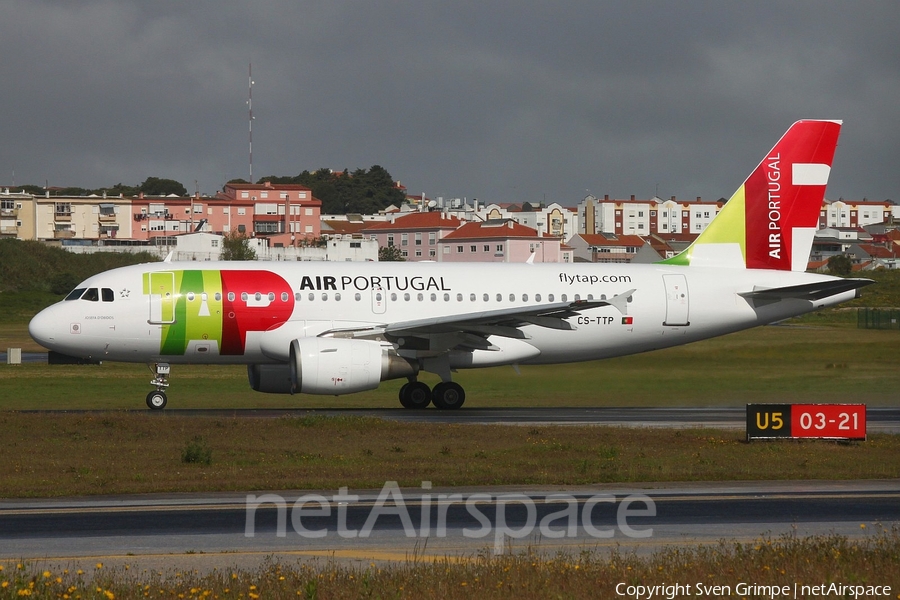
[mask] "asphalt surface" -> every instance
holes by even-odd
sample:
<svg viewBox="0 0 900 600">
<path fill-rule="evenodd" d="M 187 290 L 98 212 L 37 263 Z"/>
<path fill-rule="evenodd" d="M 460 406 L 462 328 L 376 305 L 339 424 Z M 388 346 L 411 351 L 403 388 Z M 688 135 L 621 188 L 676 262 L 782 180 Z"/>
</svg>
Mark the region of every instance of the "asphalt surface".
<svg viewBox="0 0 900 600">
<path fill-rule="evenodd" d="M 443 411 L 432 408 L 421 410 L 411 410 L 399 408 L 351 409 L 166 409 L 153 414 L 160 417 L 176 416 L 228 418 L 257 418 L 304 417 L 312 415 L 373 417 L 402 422 L 460 423 L 481 424 L 538 425 L 606 425 L 636 427 L 671 427 L 746 428 L 746 407 L 669 408 L 655 407 L 603 407 L 463 408 L 452 411 Z M 886 407 L 868 407 L 866 419 L 868 433 L 900 433 L 900 408 Z M 88 410 L 20 411 L 30 413 L 102 413 L 108 411 Z M 147 413 L 148 409 L 135 409 L 127 412 Z"/>
<path fill-rule="evenodd" d="M 514 488 L 424 489 L 339 490 L 205 494 L 151 495 L 0 502 L 0 560 L 40 559 L 56 563 L 77 564 L 79 560 L 170 567 L 254 566 L 266 557 L 339 559 L 360 562 L 432 558 L 531 548 L 547 552 L 592 548 L 650 552 L 671 545 L 713 544 L 721 540 L 750 542 L 764 536 L 837 534 L 854 537 L 873 535 L 900 522 L 900 481 L 662 484 L 639 487 L 614 486 L 543 489 Z"/>
</svg>

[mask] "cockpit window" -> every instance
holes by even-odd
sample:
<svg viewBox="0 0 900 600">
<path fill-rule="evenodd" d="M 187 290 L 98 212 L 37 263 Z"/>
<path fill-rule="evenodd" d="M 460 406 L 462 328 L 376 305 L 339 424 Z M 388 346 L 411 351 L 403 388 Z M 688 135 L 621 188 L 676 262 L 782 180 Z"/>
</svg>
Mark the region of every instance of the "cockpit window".
<svg viewBox="0 0 900 600">
<path fill-rule="evenodd" d="M 77 288 L 70 292 L 69 294 L 65 299 L 65 301 L 76 300 L 80 299 L 85 292 L 86 288 Z"/>
<path fill-rule="evenodd" d="M 99 292 L 98 288 L 89 288 L 82 297 L 83 300 L 87 300 L 89 301 L 96 302 L 100 300 L 99 296 Z"/>
<path fill-rule="evenodd" d="M 114 302 L 114 293 L 112 289 L 106 288 L 102 288 L 101 292 L 102 294 L 102 302 Z"/>
</svg>

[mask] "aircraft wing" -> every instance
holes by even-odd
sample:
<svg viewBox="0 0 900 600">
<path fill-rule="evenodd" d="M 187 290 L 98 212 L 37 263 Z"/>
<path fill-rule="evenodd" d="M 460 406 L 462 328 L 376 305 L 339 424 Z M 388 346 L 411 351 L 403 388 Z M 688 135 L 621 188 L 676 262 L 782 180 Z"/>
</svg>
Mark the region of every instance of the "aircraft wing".
<svg viewBox="0 0 900 600">
<path fill-rule="evenodd" d="M 836 280 L 773 288 L 759 288 L 749 292 L 738 293 L 739 295 L 749 300 L 757 300 L 774 302 L 786 299 L 800 299 L 814 301 L 841 293 L 862 288 L 875 282 L 873 280 L 857 278 L 849 278 Z"/>
<path fill-rule="evenodd" d="M 634 289 L 608 299 L 592 300 L 581 300 L 499 309 L 405 321 L 364 329 L 338 329 L 327 332 L 322 335 L 347 336 L 362 338 L 383 337 L 399 345 L 400 349 L 440 351 L 456 347 L 471 348 L 486 348 L 491 345 L 485 340 L 491 335 L 526 340 L 529 336 L 521 329 L 525 324 L 561 330 L 574 330 L 573 326 L 565 319 L 578 315 L 585 310 L 611 305 L 624 314 Z"/>
</svg>

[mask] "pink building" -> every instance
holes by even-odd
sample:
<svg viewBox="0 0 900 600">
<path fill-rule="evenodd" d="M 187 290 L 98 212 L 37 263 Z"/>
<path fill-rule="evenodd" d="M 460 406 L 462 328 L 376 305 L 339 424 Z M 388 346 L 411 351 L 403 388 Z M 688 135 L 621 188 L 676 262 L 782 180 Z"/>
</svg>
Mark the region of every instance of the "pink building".
<svg viewBox="0 0 900 600">
<path fill-rule="evenodd" d="M 520 224 L 511 219 L 500 219 L 481 222 L 469 222 L 443 237 L 438 244 L 441 248 L 439 255 L 441 262 L 526 262 L 534 254 L 534 262 L 571 262 L 571 252 L 561 250 L 561 238 L 540 236 L 536 230 Z"/>
<path fill-rule="evenodd" d="M 217 197 L 217 201 L 232 202 L 249 202 L 253 209 L 252 228 L 249 233 L 254 236 L 268 238 L 272 247 L 293 246 L 302 241 L 319 237 L 321 233 L 320 217 L 321 209 L 321 201 L 315 198 L 308 187 L 296 184 L 276 184 L 265 182 L 261 184 L 237 183 L 228 183 Z"/>
<path fill-rule="evenodd" d="M 440 240 L 457 229 L 464 222 L 455 217 L 447 215 L 442 212 L 415 212 L 395 219 L 393 222 L 382 222 L 373 224 L 361 230 L 360 233 L 378 241 L 379 247 L 398 246 L 407 261 L 438 261 L 438 244 Z"/>
<path fill-rule="evenodd" d="M 254 204 L 249 201 L 225 201 L 217 198 L 195 197 L 191 198 L 159 197 L 147 197 L 140 195 L 131 201 L 132 220 L 132 239 L 139 240 L 173 236 L 184 233 L 188 233 L 200 228 L 200 231 L 221 234 L 234 230 L 251 235 L 253 228 Z"/>
</svg>

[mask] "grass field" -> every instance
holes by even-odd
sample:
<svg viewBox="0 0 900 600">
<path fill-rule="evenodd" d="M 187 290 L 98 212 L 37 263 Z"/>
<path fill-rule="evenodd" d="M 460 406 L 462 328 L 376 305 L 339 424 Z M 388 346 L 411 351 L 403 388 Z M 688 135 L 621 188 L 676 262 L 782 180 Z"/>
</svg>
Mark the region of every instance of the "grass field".
<svg viewBox="0 0 900 600">
<path fill-rule="evenodd" d="M 583 426 L 525 426 L 419 423 L 398 423 L 375 418 L 343 417 L 226 418 L 181 416 L 147 411 L 139 413 L 62 414 L 0 413 L 0 430 L 5 432 L 0 474 L 4 497 L 40 497 L 136 493 L 311 489 L 380 489 L 386 481 L 397 481 L 401 486 L 419 488 L 424 479 L 436 487 L 522 485 L 555 486 L 674 481 L 821 479 L 886 479 L 900 477 L 900 436 L 879 434 L 859 443 L 811 442 L 745 443 L 743 431 L 685 430 Z"/>
<path fill-rule="evenodd" d="M 864 402 L 872 406 L 896 406 L 900 400 L 900 332 L 817 325 L 764 327 L 679 347 L 644 354 L 592 362 L 547 366 L 521 366 L 519 375 L 512 367 L 460 371 L 455 377 L 467 390 L 466 407 L 559 406 L 739 406 L 749 402 Z M 152 374 L 145 365 L 106 363 L 100 366 L 0 365 L 0 410 L 100 408 L 113 409 L 142 408 Z M 377 390 L 339 397 L 298 395 L 268 395 L 250 391 L 244 366 L 172 366 L 169 408 L 301 407 L 306 408 L 368 407 L 399 407 L 397 392 L 404 380 L 385 382 Z M 0 341 L 11 344 L 28 332 L 20 326 L 0 326 Z M 426 373 L 422 379 L 432 384 L 438 379 Z"/>
<path fill-rule="evenodd" d="M 900 533 L 891 529 L 858 541 L 836 536 L 765 539 L 750 544 L 726 543 L 711 547 L 666 549 L 646 558 L 615 551 L 610 553 L 592 551 L 548 557 L 529 552 L 498 556 L 486 554 L 459 559 L 415 560 L 387 565 L 293 564 L 268 563 L 255 570 L 221 569 L 202 575 L 188 570 L 161 572 L 122 568 L 112 569 L 99 563 L 87 570 L 48 570 L 37 565 L 9 563 L 0 573 L 0 600 L 23 598 L 106 598 L 123 600 L 149 598 L 297 599 L 380 598 L 514 598 L 521 599 L 638 597 L 627 593 L 629 585 L 659 586 L 681 584 L 677 594 L 672 586 L 656 593 L 653 598 L 680 597 L 794 598 L 827 597 L 858 598 L 895 597 L 900 579 Z M 777 595 L 764 588 L 750 588 L 746 586 L 787 586 L 787 594 L 779 587 Z M 826 591 L 831 583 L 852 587 L 836 593 Z M 714 585 L 728 586 L 728 592 L 713 589 Z M 883 586 L 892 586 L 886 595 Z"/>
</svg>

